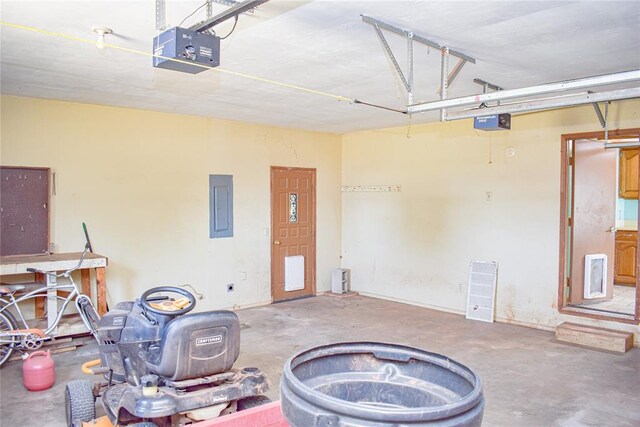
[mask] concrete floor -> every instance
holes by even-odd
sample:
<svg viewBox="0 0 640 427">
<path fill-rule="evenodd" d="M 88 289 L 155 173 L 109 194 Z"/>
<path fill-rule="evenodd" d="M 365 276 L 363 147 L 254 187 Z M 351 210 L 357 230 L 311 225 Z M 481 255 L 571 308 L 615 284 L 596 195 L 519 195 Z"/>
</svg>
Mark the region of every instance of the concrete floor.
<svg viewBox="0 0 640 427">
<path fill-rule="evenodd" d="M 291 355 L 303 349 L 322 344 L 341 341 L 370 340 L 405 344 L 444 354 L 475 369 L 483 381 L 486 401 L 483 426 L 618 426 L 640 426 L 640 349 L 634 348 L 623 356 L 556 343 L 552 333 L 517 326 L 469 321 L 460 316 L 392 302 L 358 296 L 346 298 L 323 296 L 238 311 L 243 325 L 241 355 L 235 366 L 256 366 L 262 368 L 275 385 L 268 395 L 273 399 L 278 399 L 278 385 L 284 362 Z M 55 355 L 57 384 L 46 392 L 28 393 L 21 384 L 20 362 L 9 362 L 0 372 L 0 426 L 41 426 L 56 427 L 65 425 L 63 389 L 66 382 L 83 376 L 78 367 L 82 362 L 96 357 L 95 345 L 86 345 L 74 352 Z"/>
</svg>

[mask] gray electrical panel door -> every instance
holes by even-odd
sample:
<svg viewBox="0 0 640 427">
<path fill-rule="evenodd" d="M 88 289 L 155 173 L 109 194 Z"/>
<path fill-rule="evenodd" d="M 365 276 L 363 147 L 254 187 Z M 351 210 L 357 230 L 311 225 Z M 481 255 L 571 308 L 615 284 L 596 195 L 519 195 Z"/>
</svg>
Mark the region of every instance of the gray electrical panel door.
<svg viewBox="0 0 640 427">
<path fill-rule="evenodd" d="M 232 175 L 209 175 L 209 197 L 210 219 L 210 238 L 214 238 L 233 237 L 233 184 Z"/>
</svg>

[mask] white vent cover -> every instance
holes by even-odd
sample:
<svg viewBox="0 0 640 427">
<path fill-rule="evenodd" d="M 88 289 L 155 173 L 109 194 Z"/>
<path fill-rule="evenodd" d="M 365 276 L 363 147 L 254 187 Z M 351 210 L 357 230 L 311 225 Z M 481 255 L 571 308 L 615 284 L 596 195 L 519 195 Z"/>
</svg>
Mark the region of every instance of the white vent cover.
<svg viewBox="0 0 640 427">
<path fill-rule="evenodd" d="M 497 263 L 493 261 L 482 261 L 472 260 L 470 266 L 469 281 L 466 318 L 471 319 L 489 322 L 494 322 L 494 317 L 495 293 L 497 278 Z"/>
<path fill-rule="evenodd" d="M 585 258 L 584 287 L 584 298 L 589 299 L 605 297 L 607 290 L 607 254 L 587 254 Z"/>
<path fill-rule="evenodd" d="M 304 289 L 304 256 L 300 255 L 294 256 L 285 256 L 285 291 L 294 291 Z"/>
</svg>

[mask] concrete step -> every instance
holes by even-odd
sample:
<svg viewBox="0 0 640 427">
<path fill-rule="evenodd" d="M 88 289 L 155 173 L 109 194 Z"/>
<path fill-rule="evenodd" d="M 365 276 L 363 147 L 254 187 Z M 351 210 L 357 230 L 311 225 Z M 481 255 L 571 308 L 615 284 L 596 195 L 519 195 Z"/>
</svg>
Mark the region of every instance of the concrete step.
<svg viewBox="0 0 640 427">
<path fill-rule="evenodd" d="M 620 331 L 565 322 L 559 325 L 556 329 L 556 339 L 560 341 L 583 346 L 621 353 L 624 353 L 633 347 L 633 341 L 634 337 L 633 333 Z"/>
</svg>

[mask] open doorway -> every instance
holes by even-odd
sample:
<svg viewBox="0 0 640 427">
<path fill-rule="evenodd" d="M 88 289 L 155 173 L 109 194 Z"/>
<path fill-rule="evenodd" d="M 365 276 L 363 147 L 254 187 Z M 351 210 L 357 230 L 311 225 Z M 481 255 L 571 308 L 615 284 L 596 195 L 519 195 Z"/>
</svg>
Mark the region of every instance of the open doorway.
<svg viewBox="0 0 640 427">
<path fill-rule="evenodd" d="M 639 311 L 638 238 L 638 228 L 640 169 L 640 129 L 610 131 L 606 143 L 604 132 L 564 135 L 562 139 L 562 169 L 559 308 L 563 311 L 590 317 L 612 319 L 637 324 Z"/>
</svg>

